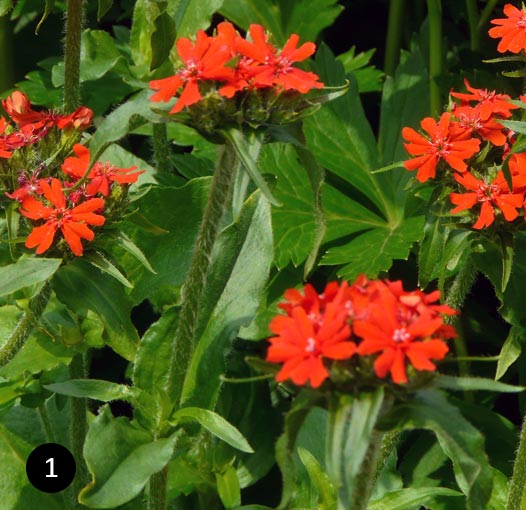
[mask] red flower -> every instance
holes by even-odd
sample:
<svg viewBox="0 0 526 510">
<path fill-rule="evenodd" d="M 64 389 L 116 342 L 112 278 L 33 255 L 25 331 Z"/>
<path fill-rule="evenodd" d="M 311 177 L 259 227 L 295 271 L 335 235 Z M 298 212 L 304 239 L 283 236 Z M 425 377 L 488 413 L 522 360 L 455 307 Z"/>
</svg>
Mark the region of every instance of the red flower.
<svg viewBox="0 0 526 510">
<path fill-rule="evenodd" d="M 406 367 L 406 358 L 415 369 L 429 371 L 437 369 L 431 360 L 438 360 L 443 359 L 449 349 L 445 342 L 441 339 L 444 335 L 442 318 L 425 310 L 411 316 L 404 314 L 398 297 L 393 294 L 387 285 L 377 282 L 377 293 L 370 305 L 370 314 L 366 320 L 357 320 L 352 324 L 355 335 L 362 338 L 357 350 L 358 354 L 365 355 L 381 352 L 374 362 L 374 369 L 377 376 L 384 379 L 390 371 L 393 382 L 399 384 L 408 382 Z"/>
<path fill-rule="evenodd" d="M 117 182 L 120 184 L 128 184 L 136 182 L 140 174 L 144 173 L 144 171 L 132 172 L 138 167 L 134 166 L 123 169 L 115 167 L 109 163 L 96 162 L 89 174 L 90 181 L 86 187 L 86 194 L 90 196 L 100 193 L 104 196 L 108 196 L 112 182 Z M 86 172 L 88 168 L 90 160 L 90 154 L 89 149 L 80 144 L 75 144 L 72 148 L 77 157 L 70 157 L 66 158 L 62 166 L 62 170 L 69 176 L 75 179 L 80 179 Z"/>
<path fill-rule="evenodd" d="M 421 183 L 435 177 L 437 164 L 441 160 L 445 160 L 451 167 L 460 172 L 464 172 L 468 169 L 464 160 L 468 159 L 478 151 L 480 146 L 480 141 L 470 137 L 470 131 L 464 128 L 457 123 L 451 121 L 451 113 L 444 112 L 438 123 L 429 116 L 421 121 L 422 129 L 427 132 L 430 138 L 425 137 L 408 127 L 403 128 L 402 133 L 403 138 L 407 141 L 404 145 L 408 153 L 418 157 L 404 162 L 404 167 L 408 170 L 414 170 L 418 169 L 416 177 Z"/>
<path fill-rule="evenodd" d="M 268 43 L 263 25 L 253 24 L 248 29 L 253 42 L 240 38 L 236 42 L 236 47 L 240 53 L 249 59 L 245 64 L 245 69 L 251 76 L 251 84 L 257 87 L 268 87 L 277 86 L 287 90 L 294 90 L 304 94 L 314 88 L 323 88 L 323 83 L 319 82 L 319 78 L 315 73 L 309 72 L 293 67 L 293 63 L 305 60 L 315 52 L 315 44 L 311 42 L 304 43 L 298 49 L 299 38 L 298 34 L 292 34 L 279 54 L 274 46 Z"/>
<path fill-rule="evenodd" d="M 49 118 L 48 114 L 35 111 L 31 107 L 31 103 L 25 94 L 19 91 L 14 91 L 8 98 L 2 101 L 2 104 L 6 112 L 17 125 L 21 128 L 29 124 L 34 125 L 35 128 L 40 128 L 47 124 Z"/>
<path fill-rule="evenodd" d="M 519 9 L 511 4 L 504 5 L 504 14 L 508 17 L 489 21 L 496 26 L 490 29 L 488 33 L 493 38 L 502 38 L 498 45 L 497 50 L 502 53 L 509 51 L 513 53 L 518 53 L 526 49 L 526 8 Z"/>
<path fill-rule="evenodd" d="M 81 106 L 74 112 L 68 115 L 57 115 L 55 118 L 55 124 L 59 129 L 63 130 L 73 128 L 73 129 L 84 130 L 90 126 L 92 122 L 93 118 L 93 111 L 87 107 Z"/>
<path fill-rule="evenodd" d="M 467 79 L 464 79 L 465 86 L 472 94 L 451 92 L 451 96 L 461 99 L 461 104 L 464 105 L 468 104 L 472 101 L 476 101 L 477 105 L 480 110 L 480 116 L 482 120 L 486 120 L 493 115 L 497 115 L 503 118 L 509 118 L 511 115 L 511 110 L 519 108 L 519 107 L 509 102 L 511 98 L 509 95 L 497 93 L 495 90 L 489 91 L 486 89 L 478 89 L 471 87 Z"/>
<path fill-rule="evenodd" d="M 458 106 L 453 109 L 453 113 L 462 127 L 471 131 L 471 133 L 476 134 L 482 138 L 482 139 L 490 141 L 494 146 L 504 146 L 508 138 L 504 132 L 504 126 L 500 124 L 491 116 L 484 120 L 482 117 L 482 110 L 480 106 L 471 107 L 466 105 L 467 106 Z"/>
<path fill-rule="evenodd" d="M 65 196 L 62 190 L 62 183 L 57 179 L 53 178 L 50 185 L 44 180 L 40 181 L 44 197 L 48 200 L 53 207 L 47 206 L 30 196 L 25 198 L 20 209 L 21 214 L 33 220 L 46 220 L 43 225 L 35 227 L 27 238 L 25 246 L 31 248 L 37 247 L 36 253 L 41 254 L 48 250 L 52 243 L 57 230 L 60 229 L 63 236 L 73 253 L 78 256 L 82 256 L 83 250 L 81 239 L 93 240 L 94 233 L 87 225 L 102 226 L 106 220 L 103 216 L 94 212 L 104 207 L 104 200 L 100 198 L 93 198 L 73 208 L 68 207 Z"/>
<path fill-rule="evenodd" d="M 24 171 L 19 172 L 18 182 L 20 187 L 14 190 L 13 193 L 5 193 L 9 198 L 17 200 L 21 203 L 27 197 L 42 194 L 42 188 L 40 182 L 42 180 L 39 176 L 42 167 L 38 167 L 33 173 L 29 175 Z"/>
<path fill-rule="evenodd" d="M 290 379 L 297 385 L 305 385 L 308 380 L 313 388 L 318 388 L 329 375 L 323 360 L 328 359 L 336 360 L 349 359 L 356 351 L 356 344 L 350 341 L 351 329 L 347 322 L 348 311 L 334 303 L 329 303 L 320 317 L 310 317 L 302 306 L 293 307 L 289 316 L 280 315 L 275 317 L 270 324 L 269 329 L 278 336 L 269 339 L 270 345 L 267 355 L 267 361 L 284 364 L 275 379 L 280 382 Z"/>
<path fill-rule="evenodd" d="M 472 174 L 468 173 L 461 175 L 455 174 L 454 179 L 470 192 L 461 194 L 457 193 L 450 193 L 450 201 L 457 206 L 450 212 L 455 213 L 474 207 L 478 203 L 482 203 L 479 218 L 472 228 L 479 229 L 490 226 L 493 222 L 495 217 L 494 211 L 494 207 L 498 207 L 507 221 L 512 221 L 517 218 L 518 214 L 517 208 L 520 208 L 523 204 L 524 196 L 519 193 L 511 193 L 502 172 L 499 172 L 491 184 L 487 184 L 485 181 L 476 179 Z"/>
<path fill-rule="evenodd" d="M 183 87 L 183 91 L 174 107 L 170 111 L 170 113 L 179 113 L 185 106 L 189 106 L 202 99 L 198 84 L 203 81 L 211 80 L 222 81 L 230 81 L 234 76 L 234 71 L 224 65 L 231 59 L 230 49 L 221 41 L 216 41 L 203 31 L 199 29 L 195 45 L 188 38 L 180 38 L 176 43 L 178 52 L 185 66 L 182 70 L 173 76 L 167 78 L 150 81 L 150 88 L 158 91 L 150 97 L 151 101 L 168 101 Z"/>
</svg>

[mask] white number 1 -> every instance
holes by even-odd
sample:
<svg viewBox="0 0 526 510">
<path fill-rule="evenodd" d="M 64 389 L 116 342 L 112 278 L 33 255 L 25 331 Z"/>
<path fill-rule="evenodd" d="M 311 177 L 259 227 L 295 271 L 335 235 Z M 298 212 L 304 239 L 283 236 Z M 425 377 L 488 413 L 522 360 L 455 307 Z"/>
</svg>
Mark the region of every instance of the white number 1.
<svg viewBox="0 0 526 510">
<path fill-rule="evenodd" d="M 50 463 L 50 474 L 48 474 L 47 473 L 46 478 L 51 477 L 58 477 L 58 475 L 54 474 L 54 458 L 48 458 L 50 459 L 46 460 L 46 464 Z"/>
</svg>

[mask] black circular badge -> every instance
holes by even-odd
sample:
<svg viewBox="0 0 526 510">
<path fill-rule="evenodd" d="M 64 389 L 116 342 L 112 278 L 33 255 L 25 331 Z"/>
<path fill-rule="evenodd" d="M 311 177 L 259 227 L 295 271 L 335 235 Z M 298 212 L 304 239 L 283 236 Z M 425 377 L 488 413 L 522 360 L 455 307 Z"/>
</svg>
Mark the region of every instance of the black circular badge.
<svg viewBox="0 0 526 510">
<path fill-rule="evenodd" d="M 47 443 L 39 446 L 32 451 L 27 460 L 26 465 L 26 470 L 27 476 L 31 484 L 37 489 L 42 492 L 49 493 L 54 493 L 59 492 L 67 488 L 73 480 L 76 472 L 76 464 L 73 456 L 67 448 L 59 444 L 53 443 Z"/>
</svg>

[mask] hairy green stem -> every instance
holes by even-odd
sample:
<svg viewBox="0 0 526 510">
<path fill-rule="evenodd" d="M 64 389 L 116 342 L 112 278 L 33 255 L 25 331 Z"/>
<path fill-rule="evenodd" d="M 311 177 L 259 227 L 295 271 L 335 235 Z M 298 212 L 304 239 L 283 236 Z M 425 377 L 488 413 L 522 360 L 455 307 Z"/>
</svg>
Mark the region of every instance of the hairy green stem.
<svg viewBox="0 0 526 510">
<path fill-rule="evenodd" d="M 182 292 L 182 300 L 177 329 L 173 343 L 173 351 L 169 382 L 170 386 L 169 391 L 171 401 L 178 405 L 181 397 L 184 379 L 192 353 L 195 347 L 195 334 L 199 306 L 205 285 L 213 246 L 219 230 L 219 226 L 231 194 L 237 158 L 233 147 L 228 143 L 220 149 L 207 202 L 190 265 Z"/>
<path fill-rule="evenodd" d="M 405 0 L 390 0 L 389 7 L 389 12 L 387 34 L 385 50 L 384 71 L 388 76 L 393 76 L 399 61 L 400 49 L 402 33 L 402 26 L 405 14 L 404 10 L 405 4 Z"/>
<path fill-rule="evenodd" d="M 442 23 L 441 0 L 427 0 L 429 28 L 429 78 L 430 100 L 430 110 L 432 115 L 438 116 L 442 108 L 442 100 L 438 80 L 443 73 L 442 42 Z"/>
<path fill-rule="evenodd" d="M 81 41 L 83 17 L 83 0 L 67 0 L 67 5 L 65 29 L 64 76 L 64 86 L 63 107 L 65 113 L 72 113 L 80 104 L 80 63 Z"/>
<path fill-rule="evenodd" d="M 30 300 L 27 308 L 22 315 L 15 328 L 0 349 L 0 368 L 5 365 L 17 354 L 24 345 L 27 339 L 43 313 L 49 300 L 51 292 L 50 286 L 47 282 L 42 288 L 39 293 Z"/>
<path fill-rule="evenodd" d="M 77 472 L 73 482 L 72 489 L 74 497 L 75 505 L 78 505 L 77 501 L 77 497 L 81 489 L 89 483 L 89 473 L 83 455 L 83 449 L 88 428 L 87 419 L 87 398 L 71 398 L 71 438 L 72 452 L 77 465 Z M 78 353 L 73 358 L 70 365 L 70 375 L 71 379 L 82 379 L 87 378 L 87 369 L 84 354 Z"/>
<path fill-rule="evenodd" d="M 46 408 L 45 403 L 37 407 L 38 414 L 47 440 L 47 441 L 52 443 L 56 442 L 56 438 Z"/>
<path fill-rule="evenodd" d="M 0 92 L 10 89 L 14 83 L 14 65 L 13 40 L 13 34 L 12 23 L 8 15 L 0 16 L 0 54 L 2 57 L 0 60 Z"/>
<path fill-rule="evenodd" d="M 149 481 L 149 487 L 147 505 L 147 510 L 165 510 L 167 503 L 167 492 L 168 470 L 168 466 L 167 466 L 152 476 Z"/>
<path fill-rule="evenodd" d="M 473 52 L 479 50 L 480 42 L 480 33 L 478 28 L 479 18 L 477 4 L 477 0 L 466 0 L 466 7 L 468 15 L 469 28 L 470 32 L 470 48 Z"/>
<path fill-rule="evenodd" d="M 461 308 L 475 281 L 477 274 L 477 270 L 473 262 L 469 257 L 462 264 L 451 286 L 446 293 L 445 302 L 451 307 L 457 310 Z M 446 317 L 446 322 L 451 323 L 455 320 L 455 316 Z"/>
<path fill-rule="evenodd" d="M 170 155 L 170 148 L 167 135 L 167 128 L 166 124 L 158 124 L 153 124 L 153 134 L 152 138 L 153 142 L 153 153 L 155 165 L 158 171 L 162 173 L 171 173 L 172 167 L 169 157 Z"/>
<path fill-rule="evenodd" d="M 523 508 L 521 504 L 524 495 L 526 484 L 526 416 L 525 416 L 520 433 L 519 442 L 513 469 L 512 477 L 510 481 L 508 497 L 506 504 L 506 510 L 522 510 Z"/>
</svg>

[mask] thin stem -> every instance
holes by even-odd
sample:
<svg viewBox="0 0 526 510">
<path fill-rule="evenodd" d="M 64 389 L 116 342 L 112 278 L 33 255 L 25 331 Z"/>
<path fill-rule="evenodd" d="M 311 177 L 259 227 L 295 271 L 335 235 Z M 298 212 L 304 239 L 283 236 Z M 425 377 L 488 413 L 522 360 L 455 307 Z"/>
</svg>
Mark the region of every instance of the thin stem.
<svg viewBox="0 0 526 510">
<path fill-rule="evenodd" d="M 49 284 L 45 283 L 39 293 L 30 300 L 27 308 L 22 315 L 17 325 L 7 340 L 0 349 L 0 368 L 5 365 L 17 354 L 24 345 L 27 339 L 43 313 L 49 300 L 51 292 Z"/>
<path fill-rule="evenodd" d="M 170 387 L 168 391 L 172 402 L 178 405 L 181 397 L 185 374 L 192 354 L 195 347 L 195 334 L 199 306 L 205 285 L 213 246 L 219 230 L 219 225 L 231 194 L 237 158 L 233 148 L 228 142 L 225 146 L 221 147 L 208 198 L 191 262 L 182 292 L 182 302 L 173 345 L 172 361 L 169 380 Z"/>
<path fill-rule="evenodd" d="M 442 57 L 442 25 L 441 0 L 427 0 L 429 27 L 429 68 L 430 74 L 429 78 L 430 98 L 430 109 L 432 115 L 438 115 L 442 108 L 442 102 L 438 78 L 443 74 Z"/>
<path fill-rule="evenodd" d="M 478 15 L 477 0 L 466 0 L 466 7 L 468 15 L 468 19 L 470 32 L 470 49 L 473 51 L 478 51 L 480 44 L 480 33 L 478 29 L 479 16 Z"/>
<path fill-rule="evenodd" d="M 524 495 L 524 489 L 526 486 L 526 415 L 525 417 L 522 426 L 519 438 L 519 443 L 513 468 L 513 472 L 509 487 L 508 497 L 506 505 L 506 510 L 522 510 L 521 502 Z"/>
<path fill-rule="evenodd" d="M 155 123 L 157 124 L 153 124 L 153 134 L 152 138 L 153 142 L 153 152 L 155 164 L 158 171 L 162 173 L 171 173 L 172 167 L 169 157 L 170 153 L 170 148 L 167 135 L 167 128 L 166 124 Z"/>
<path fill-rule="evenodd" d="M 80 59 L 83 13 L 83 0 L 67 0 L 67 6 L 65 30 L 66 31 L 65 42 L 64 69 L 64 95 L 63 100 L 65 113 L 72 113 L 80 104 Z"/>
<path fill-rule="evenodd" d="M 167 502 L 167 492 L 168 470 L 167 465 L 165 468 L 151 477 L 149 481 L 149 488 L 147 506 L 147 510 L 165 510 Z"/>
<path fill-rule="evenodd" d="M 485 27 L 487 22 L 492 14 L 493 11 L 499 0 L 488 0 L 481 13 L 479 17 L 478 24 L 478 30 L 480 34 Z"/>
<path fill-rule="evenodd" d="M 393 76 L 399 61 L 400 48 L 402 33 L 402 28 L 405 12 L 404 13 L 405 0 L 390 0 L 387 34 L 385 50 L 384 69 L 385 73 L 390 76 Z"/>
<path fill-rule="evenodd" d="M 88 484 L 89 480 L 89 473 L 83 457 L 83 449 L 88 428 L 87 419 L 87 398 L 71 398 L 71 436 L 72 452 L 77 465 L 77 472 L 73 482 L 72 489 L 76 506 L 77 504 L 77 496 L 82 488 Z M 83 379 L 87 377 L 87 372 L 85 358 L 81 352 L 74 356 L 70 365 L 70 375 L 71 379 Z"/>
</svg>

